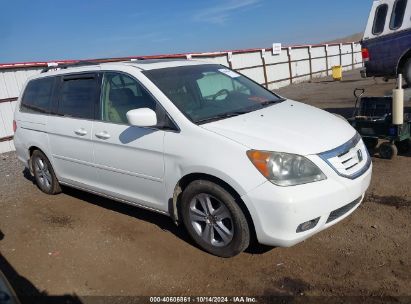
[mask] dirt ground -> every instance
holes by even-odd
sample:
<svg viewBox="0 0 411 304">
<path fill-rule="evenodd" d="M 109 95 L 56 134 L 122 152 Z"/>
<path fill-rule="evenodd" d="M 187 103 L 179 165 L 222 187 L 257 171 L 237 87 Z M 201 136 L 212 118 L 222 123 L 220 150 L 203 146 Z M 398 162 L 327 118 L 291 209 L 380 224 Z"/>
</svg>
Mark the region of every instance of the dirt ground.
<svg viewBox="0 0 411 304">
<path fill-rule="evenodd" d="M 51 295 L 64 296 L 67 301 L 88 303 L 92 300 L 89 296 L 181 295 L 238 296 L 304 295 L 315 296 L 387 296 L 404 303 L 411 300 L 411 155 L 403 155 L 391 161 L 373 157 L 374 172 L 371 185 L 364 202 L 353 214 L 340 223 L 291 248 L 268 248 L 255 246 L 244 253 L 232 259 L 218 258 L 204 252 L 194 246 L 182 227 L 177 227 L 166 217 L 72 189 L 65 189 L 64 193 L 56 196 L 47 196 L 38 190 L 29 176 L 18 162 L 14 153 L 0 155 L 0 267 L 20 295 Z M 347 73 L 341 84 L 325 78 L 284 88 L 278 91 L 282 95 L 335 112 L 349 115 L 353 105 L 352 89 L 363 86 L 369 95 L 385 95 L 393 88 L 393 82 L 385 83 L 380 80 L 361 79 L 358 71 Z M 31 298 L 22 298 L 27 303 Z"/>
</svg>

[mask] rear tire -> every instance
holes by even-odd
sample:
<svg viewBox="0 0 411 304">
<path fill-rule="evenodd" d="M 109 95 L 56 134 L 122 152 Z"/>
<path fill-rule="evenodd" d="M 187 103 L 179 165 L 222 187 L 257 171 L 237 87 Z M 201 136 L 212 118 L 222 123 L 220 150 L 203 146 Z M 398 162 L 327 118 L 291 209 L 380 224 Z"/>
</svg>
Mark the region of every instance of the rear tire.
<svg viewBox="0 0 411 304">
<path fill-rule="evenodd" d="M 31 164 L 36 182 L 39 189 L 43 192 L 50 195 L 54 195 L 59 193 L 62 191 L 53 169 L 50 162 L 43 152 L 39 151 L 40 150 L 36 150 L 32 153 L 31 160 Z"/>
<path fill-rule="evenodd" d="M 232 195 L 220 186 L 212 182 L 204 180 L 198 180 L 192 182 L 187 186 L 182 195 L 181 206 L 181 212 L 184 224 L 188 232 L 194 241 L 204 250 L 214 255 L 227 258 L 232 257 L 242 252 L 249 246 L 250 240 L 250 232 L 247 220 L 244 214 Z"/>
<path fill-rule="evenodd" d="M 403 69 L 402 73 L 404 78 L 407 83 L 408 87 L 411 87 L 411 58 L 408 58 L 406 62 Z"/>
</svg>

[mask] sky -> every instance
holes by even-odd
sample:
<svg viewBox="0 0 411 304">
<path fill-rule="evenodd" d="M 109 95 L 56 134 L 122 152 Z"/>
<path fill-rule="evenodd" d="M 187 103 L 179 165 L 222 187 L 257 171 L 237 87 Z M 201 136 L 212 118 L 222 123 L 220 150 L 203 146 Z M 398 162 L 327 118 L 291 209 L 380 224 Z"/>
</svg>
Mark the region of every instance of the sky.
<svg viewBox="0 0 411 304">
<path fill-rule="evenodd" d="M 0 63 L 71 59 L 83 59 L 180 53 L 217 51 L 252 48 L 268 48 L 274 43 L 281 43 L 285 45 L 317 43 L 343 37 L 364 31 L 372 0 L 219 0 L 183 0 L 179 1 L 163 0 L 91 0 L 87 1 L 75 0 L 66 1 L 54 0 L 0 0 Z"/>
</svg>

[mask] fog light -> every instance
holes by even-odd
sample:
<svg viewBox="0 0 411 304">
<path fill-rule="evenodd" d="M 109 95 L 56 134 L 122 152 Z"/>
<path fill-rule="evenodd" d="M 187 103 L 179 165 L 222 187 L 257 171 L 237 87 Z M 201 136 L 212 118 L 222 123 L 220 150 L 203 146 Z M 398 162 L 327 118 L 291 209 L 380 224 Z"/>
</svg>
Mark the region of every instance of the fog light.
<svg viewBox="0 0 411 304">
<path fill-rule="evenodd" d="M 296 231 L 297 233 L 306 231 L 311 229 L 315 227 L 317 224 L 320 218 L 319 216 L 318 218 L 314 219 L 311 220 L 303 223 L 298 226 Z"/>
</svg>

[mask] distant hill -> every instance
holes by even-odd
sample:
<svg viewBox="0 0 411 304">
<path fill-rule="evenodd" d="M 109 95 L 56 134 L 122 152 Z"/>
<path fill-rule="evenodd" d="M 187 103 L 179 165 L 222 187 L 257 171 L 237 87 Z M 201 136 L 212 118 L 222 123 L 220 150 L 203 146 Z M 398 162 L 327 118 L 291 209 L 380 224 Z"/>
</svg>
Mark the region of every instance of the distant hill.
<svg viewBox="0 0 411 304">
<path fill-rule="evenodd" d="M 357 33 L 346 37 L 333 40 L 324 42 L 325 43 L 329 44 L 334 43 L 341 43 L 352 42 L 356 42 L 361 40 L 363 36 L 363 35 L 362 31 L 361 33 Z"/>
</svg>

